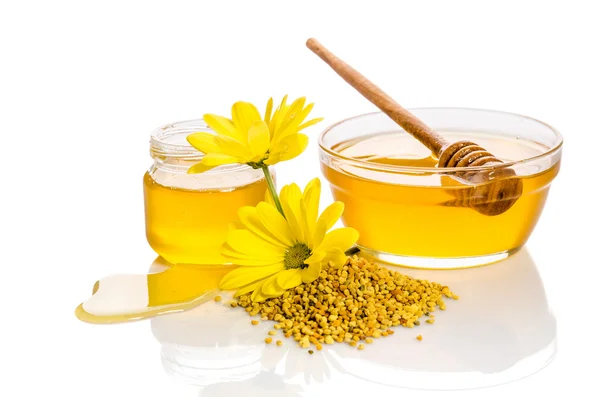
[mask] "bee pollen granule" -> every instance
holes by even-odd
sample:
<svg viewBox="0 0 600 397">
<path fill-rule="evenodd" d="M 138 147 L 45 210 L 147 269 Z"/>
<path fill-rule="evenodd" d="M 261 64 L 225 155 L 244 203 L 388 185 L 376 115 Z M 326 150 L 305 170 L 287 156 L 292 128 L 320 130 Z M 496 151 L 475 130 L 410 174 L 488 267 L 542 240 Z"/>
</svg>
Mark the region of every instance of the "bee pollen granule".
<svg viewBox="0 0 600 397">
<path fill-rule="evenodd" d="M 251 316 L 259 315 L 264 319 L 276 321 L 285 336 L 291 336 L 303 348 L 338 342 L 356 346 L 360 340 L 370 344 L 376 338 L 393 334 L 391 327 L 401 326 L 409 328 L 420 325 L 419 319 L 437 308 L 446 308 L 444 297 L 456 299 L 448 287 L 434 282 L 416 279 L 358 257 L 353 255 L 342 267 L 327 267 L 322 270 L 319 277 L 311 283 L 298 286 L 285 292 L 282 296 L 268 299 L 263 302 L 252 302 L 249 294 L 238 297 L 238 304 Z"/>
</svg>

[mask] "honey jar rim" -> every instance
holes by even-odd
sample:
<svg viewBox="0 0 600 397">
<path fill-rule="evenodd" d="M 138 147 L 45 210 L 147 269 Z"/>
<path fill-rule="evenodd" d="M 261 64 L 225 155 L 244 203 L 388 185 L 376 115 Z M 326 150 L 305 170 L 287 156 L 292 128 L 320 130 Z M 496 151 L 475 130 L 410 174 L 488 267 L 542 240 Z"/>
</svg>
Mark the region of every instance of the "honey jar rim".
<svg viewBox="0 0 600 397">
<path fill-rule="evenodd" d="M 175 159 L 186 164 L 179 167 L 187 169 L 191 164 L 199 162 L 204 157 L 204 153 L 200 152 L 189 144 L 185 139 L 178 143 L 169 143 L 166 138 L 172 137 L 177 134 L 186 136 L 195 132 L 205 132 L 217 135 L 207 124 L 202 118 L 197 118 L 172 122 L 162 125 L 151 132 L 149 143 L 150 143 L 150 153 L 153 158 L 165 160 L 168 159 Z M 251 169 L 247 164 L 228 164 L 219 166 L 205 172 L 212 173 L 233 172 Z"/>
<path fill-rule="evenodd" d="M 554 127 L 546 123 L 535 118 L 511 112 L 480 108 L 458 107 L 418 107 L 407 109 L 411 111 L 464 111 L 485 112 L 493 114 L 514 117 L 519 117 L 540 124 L 553 133 L 557 143 L 543 152 L 531 157 L 517 160 L 500 163 L 491 163 L 490 165 L 459 167 L 445 167 L 447 168 L 396 165 L 376 163 L 352 157 L 346 156 L 328 147 L 324 142 L 325 136 L 330 132 L 346 123 L 362 118 L 379 115 L 387 117 L 383 112 L 379 111 L 365 113 L 343 119 L 329 126 L 319 134 L 318 144 L 321 151 L 325 152 L 328 156 L 369 169 L 402 173 L 407 173 L 450 174 L 458 172 L 473 171 L 471 172 L 498 170 L 516 166 L 523 165 L 543 159 L 561 151 L 564 139 L 561 133 Z M 401 128 L 397 126 L 400 132 Z"/>
</svg>

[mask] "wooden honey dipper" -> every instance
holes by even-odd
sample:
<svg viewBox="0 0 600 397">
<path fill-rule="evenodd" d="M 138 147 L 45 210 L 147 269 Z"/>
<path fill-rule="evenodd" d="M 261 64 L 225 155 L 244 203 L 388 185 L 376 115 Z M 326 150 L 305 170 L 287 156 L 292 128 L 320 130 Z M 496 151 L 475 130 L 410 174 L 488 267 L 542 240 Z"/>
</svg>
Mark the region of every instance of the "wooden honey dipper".
<svg viewBox="0 0 600 397">
<path fill-rule="evenodd" d="M 336 56 L 319 43 L 315 38 L 309 38 L 306 45 L 348 83 L 400 126 L 429 149 L 438 160 L 438 167 L 446 168 L 455 167 L 474 167 L 486 165 L 503 164 L 500 160 L 482 147 L 471 141 L 450 142 L 396 102 L 382 90 L 361 74 Z M 472 185 L 473 189 L 463 189 L 455 191 L 457 198 L 455 205 L 470 207 L 485 215 L 492 216 L 504 213 L 518 200 L 522 193 L 522 180 L 518 178 L 512 168 L 504 167 L 496 167 L 479 171 L 474 171 L 455 174 L 468 185 Z"/>
</svg>

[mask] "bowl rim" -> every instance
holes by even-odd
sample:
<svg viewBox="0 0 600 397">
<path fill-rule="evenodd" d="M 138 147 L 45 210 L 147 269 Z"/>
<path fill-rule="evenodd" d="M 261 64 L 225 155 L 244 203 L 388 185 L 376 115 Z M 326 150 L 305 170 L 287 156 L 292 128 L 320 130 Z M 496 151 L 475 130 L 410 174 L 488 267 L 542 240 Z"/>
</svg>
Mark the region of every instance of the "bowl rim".
<svg viewBox="0 0 600 397">
<path fill-rule="evenodd" d="M 410 111 L 429 110 L 462 110 L 483 112 L 501 114 L 520 117 L 533 121 L 542 125 L 552 131 L 557 139 L 557 143 L 546 151 L 535 156 L 499 164 L 477 166 L 440 168 L 436 167 L 401 166 L 375 163 L 346 156 L 326 147 L 323 141 L 326 134 L 332 130 L 347 122 L 360 118 L 375 115 L 386 115 L 381 111 L 376 111 L 352 116 L 339 121 L 329 126 L 320 133 L 318 140 L 319 149 L 331 156 L 346 162 L 357 164 L 363 168 L 410 173 L 449 173 L 471 171 L 481 171 L 501 169 L 528 163 L 550 156 L 559 151 L 563 145 L 563 136 L 558 130 L 547 123 L 534 118 L 516 113 L 482 108 L 458 107 L 418 107 L 414 108 L 406 108 Z"/>
</svg>

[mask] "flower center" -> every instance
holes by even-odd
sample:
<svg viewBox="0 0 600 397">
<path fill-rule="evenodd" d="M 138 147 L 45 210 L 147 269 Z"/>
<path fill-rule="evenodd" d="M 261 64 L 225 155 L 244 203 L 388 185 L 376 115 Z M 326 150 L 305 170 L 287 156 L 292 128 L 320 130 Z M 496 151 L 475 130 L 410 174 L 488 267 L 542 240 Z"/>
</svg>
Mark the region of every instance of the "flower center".
<svg viewBox="0 0 600 397">
<path fill-rule="evenodd" d="M 286 251 L 284 259 L 284 265 L 285 269 L 303 269 L 309 266 L 303 262 L 311 256 L 312 252 L 306 244 L 298 242 L 293 246 Z"/>
</svg>

